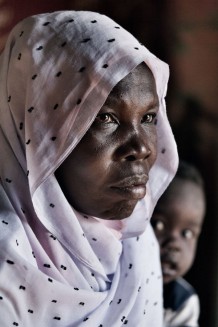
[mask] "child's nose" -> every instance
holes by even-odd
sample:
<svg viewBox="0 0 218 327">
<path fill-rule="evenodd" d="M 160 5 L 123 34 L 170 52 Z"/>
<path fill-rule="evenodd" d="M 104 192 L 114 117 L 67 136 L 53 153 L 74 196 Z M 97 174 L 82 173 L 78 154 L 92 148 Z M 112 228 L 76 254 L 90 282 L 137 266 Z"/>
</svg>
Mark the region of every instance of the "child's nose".
<svg viewBox="0 0 218 327">
<path fill-rule="evenodd" d="M 170 242 L 172 243 L 168 243 L 165 247 L 168 251 L 176 253 L 176 252 L 180 252 L 181 251 L 181 247 L 179 243 L 180 242 Z"/>
<path fill-rule="evenodd" d="M 179 232 L 177 231 L 171 231 L 167 236 L 163 244 L 163 248 L 164 247 L 171 251 L 178 252 L 181 250 L 181 236 Z"/>
</svg>

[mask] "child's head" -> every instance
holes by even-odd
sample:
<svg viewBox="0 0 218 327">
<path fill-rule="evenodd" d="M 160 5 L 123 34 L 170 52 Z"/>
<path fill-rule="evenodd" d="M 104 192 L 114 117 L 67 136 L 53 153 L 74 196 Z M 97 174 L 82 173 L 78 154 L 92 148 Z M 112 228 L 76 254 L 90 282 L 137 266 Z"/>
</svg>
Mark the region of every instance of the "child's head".
<svg viewBox="0 0 218 327">
<path fill-rule="evenodd" d="M 184 162 L 180 162 L 180 164 L 176 176 L 158 202 L 156 206 L 151 220 L 155 233 L 160 245 L 162 270 L 164 283 L 167 283 L 185 274 L 190 268 L 194 260 L 198 238 L 200 233 L 205 212 L 205 199 L 203 181 L 198 171 L 192 166 Z"/>
</svg>

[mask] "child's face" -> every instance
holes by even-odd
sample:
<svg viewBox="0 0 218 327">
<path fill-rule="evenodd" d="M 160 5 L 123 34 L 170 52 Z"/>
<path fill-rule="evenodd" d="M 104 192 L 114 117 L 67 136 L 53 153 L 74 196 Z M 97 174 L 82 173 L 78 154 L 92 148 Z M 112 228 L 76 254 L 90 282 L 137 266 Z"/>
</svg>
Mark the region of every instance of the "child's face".
<svg viewBox="0 0 218 327">
<path fill-rule="evenodd" d="M 192 264 L 194 259 L 198 238 L 200 233 L 205 210 L 205 202 L 203 192 L 201 188 L 191 181 L 183 180 L 179 178 L 175 178 L 167 190 L 159 201 L 156 207 L 151 221 L 156 235 L 160 245 L 162 270 L 164 283 L 167 283 L 183 275 L 188 271 Z"/>
</svg>

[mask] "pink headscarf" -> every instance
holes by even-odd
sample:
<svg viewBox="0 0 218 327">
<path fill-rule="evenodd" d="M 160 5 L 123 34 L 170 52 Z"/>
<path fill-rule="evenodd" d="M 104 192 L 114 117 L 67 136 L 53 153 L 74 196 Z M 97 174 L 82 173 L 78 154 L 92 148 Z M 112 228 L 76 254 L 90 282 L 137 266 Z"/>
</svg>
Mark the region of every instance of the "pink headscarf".
<svg viewBox="0 0 218 327">
<path fill-rule="evenodd" d="M 158 247 L 149 223 L 150 216 L 158 199 L 174 176 L 177 166 L 177 152 L 173 136 L 166 116 L 164 97 L 166 92 L 168 77 L 168 66 L 154 56 L 129 33 L 106 16 L 91 12 L 64 11 L 34 16 L 26 19 L 13 29 L 0 59 L 0 177 L 0 323 L 1 327 L 11 326 L 70 327 L 78 326 L 103 327 L 118 327 L 122 325 L 156 327 L 162 326 L 162 283 Z M 66 200 L 54 175 L 55 171 L 77 145 L 92 123 L 113 87 L 143 60 L 149 66 L 155 78 L 160 104 L 157 127 L 158 137 L 158 156 L 149 176 L 148 189 L 145 198 L 139 202 L 131 216 L 123 220 L 120 232 L 122 236 L 120 241 L 109 228 L 93 217 L 85 217 L 73 209 Z"/>
</svg>

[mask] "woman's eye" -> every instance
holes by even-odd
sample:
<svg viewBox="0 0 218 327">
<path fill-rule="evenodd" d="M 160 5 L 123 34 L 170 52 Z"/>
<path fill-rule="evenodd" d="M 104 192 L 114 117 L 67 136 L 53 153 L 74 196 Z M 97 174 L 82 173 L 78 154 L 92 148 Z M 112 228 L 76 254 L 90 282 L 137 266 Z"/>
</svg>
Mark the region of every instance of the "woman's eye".
<svg viewBox="0 0 218 327">
<path fill-rule="evenodd" d="M 97 115 L 95 120 L 98 122 L 107 124 L 112 123 L 116 122 L 115 121 L 115 120 L 111 114 L 106 113 L 102 113 L 102 114 Z"/>
<path fill-rule="evenodd" d="M 192 230 L 188 229 L 184 230 L 182 233 L 184 238 L 186 239 L 190 239 L 194 238 L 194 234 Z"/>
<path fill-rule="evenodd" d="M 147 114 L 143 117 L 142 122 L 142 123 L 146 124 L 150 124 L 154 122 L 156 115 L 156 113 L 149 113 L 151 114 Z"/>
</svg>

